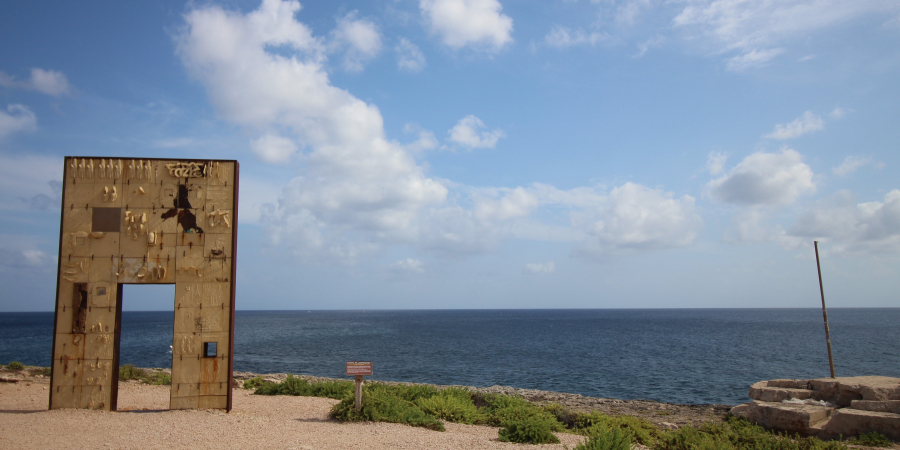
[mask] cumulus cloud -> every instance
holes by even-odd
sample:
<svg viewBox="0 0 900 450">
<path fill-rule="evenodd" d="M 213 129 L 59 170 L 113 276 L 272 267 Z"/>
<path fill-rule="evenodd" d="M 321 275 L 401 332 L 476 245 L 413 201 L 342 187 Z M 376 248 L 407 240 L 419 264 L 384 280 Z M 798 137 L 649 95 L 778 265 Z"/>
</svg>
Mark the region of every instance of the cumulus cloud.
<svg viewBox="0 0 900 450">
<path fill-rule="evenodd" d="M 265 0 L 258 10 L 242 14 L 211 6 L 195 9 L 186 14 L 187 27 L 177 39 L 179 55 L 188 71 L 205 85 L 212 103 L 221 117 L 260 135 L 254 146 L 257 154 L 272 161 L 282 161 L 293 153 L 293 142 L 269 135 L 272 128 L 289 130 L 298 146 L 310 150 L 304 154 L 305 171 L 283 189 L 278 205 L 261 211 L 262 220 L 268 223 L 273 245 L 288 242 L 296 248 L 303 248 L 312 257 L 321 252 L 339 259 L 352 260 L 374 249 L 369 241 L 352 239 L 341 233 L 341 229 L 360 229 L 372 233 L 408 229 L 417 210 L 424 206 L 443 202 L 448 190 L 439 182 L 425 176 L 424 171 L 403 148 L 385 137 L 382 116 L 377 108 L 332 85 L 324 66 L 324 45 L 294 15 L 301 9 L 297 1 Z"/>
<path fill-rule="evenodd" d="M 13 133 L 24 131 L 33 131 L 37 129 L 37 122 L 35 114 L 26 106 L 19 104 L 8 104 L 6 113 L 0 110 L 0 139 L 1 139 Z"/>
<path fill-rule="evenodd" d="M 12 76 L 0 71 L 0 86 L 12 88 L 18 88 L 34 90 L 48 95 L 57 96 L 70 93 L 70 86 L 66 77 L 63 73 L 56 71 L 32 68 L 30 80 L 24 81 L 18 81 Z"/>
<path fill-rule="evenodd" d="M 792 203 L 801 195 L 815 192 L 816 186 L 813 180 L 813 171 L 809 166 L 803 163 L 801 155 L 793 149 L 785 148 L 777 153 L 758 152 L 748 156 L 724 176 L 709 182 L 707 186 L 712 197 L 722 202 L 746 205 L 784 205 Z"/>
<path fill-rule="evenodd" d="M 782 140 L 791 139 L 798 137 L 811 132 L 822 130 L 824 127 L 824 120 L 820 117 L 810 111 L 806 111 L 805 113 L 790 123 L 784 124 L 777 124 L 772 132 L 764 136 L 765 138 Z"/>
<path fill-rule="evenodd" d="M 281 163 L 288 162 L 291 156 L 295 154 L 299 150 L 297 144 L 292 140 L 276 134 L 266 134 L 251 142 L 251 148 L 258 157 L 263 161 L 269 163 Z"/>
<path fill-rule="evenodd" d="M 573 30 L 569 28 L 561 26 L 554 26 L 544 39 L 545 43 L 551 47 L 564 48 L 580 45 L 589 45 L 593 46 L 610 38 L 608 34 L 596 32 L 592 32 L 588 33 L 581 29 Z"/>
<path fill-rule="evenodd" d="M 418 260 L 410 258 L 405 259 L 397 261 L 389 266 L 390 268 L 396 271 L 409 272 L 423 273 L 424 271 L 423 263 Z"/>
<path fill-rule="evenodd" d="M 357 19 L 358 11 L 353 11 L 338 20 L 336 29 L 332 33 L 333 45 L 345 51 L 343 65 L 346 70 L 354 72 L 362 71 L 365 64 L 380 53 L 382 46 L 381 36 L 375 24 L 370 21 L 362 19 Z"/>
<path fill-rule="evenodd" d="M 727 155 L 723 153 L 710 152 L 708 156 L 707 163 L 707 168 L 711 175 L 717 175 L 723 172 L 724 166 L 727 160 Z"/>
<path fill-rule="evenodd" d="M 438 35 L 444 44 L 454 49 L 458 49 L 468 46 L 496 52 L 513 41 L 511 34 L 514 23 L 510 17 L 502 14 L 502 6 L 498 0 L 420 0 L 420 9 L 432 33 Z"/>
<path fill-rule="evenodd" d="M 504 131 L 497 129 L 490 131 L 484 130 L 485 124 L 477 117 L 473 115 L 468 115 L 462 119 L 448 132 L 450 136 L 450 141 L 472 149 L 475 148 L 494 148 L 500 138 L 505 137 Z"/>
<path fill-rule="evenodd" d="M 789 234 L 793 236 L 827 241 L 836 253 L 858 253 L 869 252 L 876 253 L 900 251 L 900 190 L 895 189 L 886 194 L 883 202 L 875 201 L 855 204 L 852 195 L 848 192 L 839 193 L 831 206 L 820 205 L 801 214 L 789 230 Z"/>
<path fill-rule="evenodd" d="M 277 164 L 296 163 L 300 174 L 280 189 L 277 203 L 255 204 L 268 247 L 278 249 L 271 254 L 308 262 L 350 264 L 381 253 L 389 246 L 402 246 L 438 255 L 455 256 L 493 251 L 506 238 L 545 239 L 572 242 L 576 253 L 591 256 L 635 250 L 668 248 L 691 244 L 702 223 L 694 211 L 694 200 L 631 183 L 610 190 L 585 187 L 563 191 L 547 185 L 507 188 L 474 188 L 430 177 L 412 154 L 437 147 L 433 133 L 410 124 L 405 131 L 418 139 L 406 145 L 386 138 L 381 111 L 331 84 L 326 67 L 328 46 L 297 19 L 300 6 L 296 1 L 264 0 L 259 9 L 245 14 L 211 6 L 195 8 L 185 15 L 186 26 L 177 38 L 178 54 L 189 73 L 203 84 L 219 117 L 242 128 L 253 137 L 250 147 L 261 159 Z M 449 141 L 465 147 L 493 147 L 504 134 L 499 130 L 490 131 L 476 116 L 466 116 L 449 133 Z M 541 223 L 542 206 L 570 211 L 568 225 Z M 414 260 L 406 260 L 396 268 L 419 269 Z"/>
<path fill-rule="evenodd" d="M 575 249 L 577 254 L 594 256 L 625 251 L 658 249 L 680 247 L 690 245 L 696 237 L 704 223 L 695 210 L 695 198 L 686 195 L 676 199 L 673 194 L 629 182 L 615 188 L 601 201 L 577 213 L 573 213 L 573 225 L 585 233 L 587 238 Z"/>
<path fill-rule="evenodd" d="M 399 70 L 412 73 L 420 72 L 426 65 L 426 59 L 420 48 L 405 38 L 401 38 L 395 49 L 397 56 L 397 64 Z"/>
<path fill-rule="evenodd" d="M 874 163 L 871 157 L 864 157 L 852 155 L 846 157 L 841 165 L 832 169 L 833 173 L 839 176 L 846 176 L 854 172 L 861 167 L 867 165 Z"/>
<path fill-rule="evenodd" d="M 532 263 L 526 264 L 525 269 L 528 273 L 537 274 L 550 274 L 556 272 L 555 264 L 553 261 L 549 261 L 545 263 Z"/>
<path fill-rule="evenodd" d="M 536 194 L 521 187 L 513 189 L 485 189 L 473 194 L 474 205 L 473 210 L 476 218 L 487 221 L 499 221 L 528 216 L 539 206 L 540 201 Z"/>
</svg>

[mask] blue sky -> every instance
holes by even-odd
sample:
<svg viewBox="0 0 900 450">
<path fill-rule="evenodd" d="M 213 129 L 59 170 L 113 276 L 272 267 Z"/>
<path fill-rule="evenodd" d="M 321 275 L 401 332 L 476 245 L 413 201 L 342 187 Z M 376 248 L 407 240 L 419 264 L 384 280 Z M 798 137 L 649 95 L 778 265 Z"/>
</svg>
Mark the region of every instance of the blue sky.
<svg viewBox="0 0 900 450">
<path fill-rule="evenodd" d="M 900 288 L 900 113 L 900 4 L 892 0 L 665 0 L 510 0 L 233 1 L 15 2 L 0 17 L 0 220 L 0 311 L 50 311 L 53 306 L 59 226 L 60 183 L 65 155 L 239 160 L 241 164 L 237 307 L 243 309 L 763 307 L 817 307 L 819 299 L 812 240 L 819 240 L 829 307 L 897 307 Z M 128 287 L 127 310 L 171 309 L 171 288 Z"/>
</svg>

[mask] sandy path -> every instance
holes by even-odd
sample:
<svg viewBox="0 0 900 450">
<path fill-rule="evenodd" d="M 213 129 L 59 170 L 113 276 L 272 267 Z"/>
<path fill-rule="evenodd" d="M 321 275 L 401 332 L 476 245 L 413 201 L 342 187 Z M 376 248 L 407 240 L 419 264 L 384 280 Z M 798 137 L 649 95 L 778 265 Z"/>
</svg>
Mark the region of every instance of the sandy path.
<svg viewBox="0 0 900 450">
<path fill-rule="evenodd" d="M 227 414 L 220 411 L 167 411 L 169 390 L 168 386 L 149 386 L 132 382 L 119 384 L 119 412 L 76 410 L 46 410 L 48 402 L 47 384 L 33 383 L 0 383 L 0 449 L 56 448 L 75 449 L 251 449 L 260 448 L 307 449 L 564 449 L 563 445 L 573 446 L 580 442 L 580 437 L 567 434 L 558 434 L 563 444 L 536 446 L 498 442 L 497 428 L 446 423 L 447 432 L 438 432 L 396 424 L 378 423 L 340 423 L 328 419 L 327 413 L 336 400 L 309 397 L 255 396 L 244 390 L 234 390 L 233 411 Z"/>
</svg>

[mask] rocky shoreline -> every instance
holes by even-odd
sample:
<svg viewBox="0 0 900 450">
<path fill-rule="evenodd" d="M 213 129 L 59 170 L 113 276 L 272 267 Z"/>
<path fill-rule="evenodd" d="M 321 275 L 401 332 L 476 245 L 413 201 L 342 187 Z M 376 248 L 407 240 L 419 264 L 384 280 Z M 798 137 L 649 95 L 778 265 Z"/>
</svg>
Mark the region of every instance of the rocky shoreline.
<svg viewBox="0 0 900 450">
<path fill-rule="evenodd" d="M 733 405 L 715 404 L 694 405 L 665 403 L 648 400 L 626 400 L 583 396 L 575 394 L 500 386 L 482 387 L 466 386 L 432 385 L 438 388 L 459 387 L 481 394 L 505 394 L 519 397 L 538 404 L 558 404 L 577 412 L 599 411 L 606 414 L 635 416 L 647 420 L 662 428 L 673 429 L 688 425 L 694 425 L 706 422 L 720 422 L 728 415 Z M 241 386 L 245 380 L 258 377 L 268 381 L 279 382 L 288 377 L 285 373 L 269 374 L 260 374 L 236 371 L 234 374 L 235 384 Z M 349 378 L 333 378 L 298 375 L 298 377 L 308 381 L 340 380 L 347 381 Z M 392 384 L 417 384 L 374 380 L 367 381 Z"/>
</svg>

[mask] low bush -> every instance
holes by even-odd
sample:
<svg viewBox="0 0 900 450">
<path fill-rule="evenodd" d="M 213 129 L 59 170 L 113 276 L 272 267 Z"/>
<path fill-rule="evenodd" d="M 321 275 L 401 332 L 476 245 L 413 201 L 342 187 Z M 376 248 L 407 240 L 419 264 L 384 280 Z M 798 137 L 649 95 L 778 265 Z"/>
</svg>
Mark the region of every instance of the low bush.
<svg viewBox="0 0 900 450">
<path fill-rule="evenodd" d="M 255 390 L 262 386 L 266 384 L 273 384 L 272 382 L 264 380 L 262 377 L 258 376 L 245 380 L 242 386 L 245 389 L 251 390 Z"/>
<path fill-rule="evenodd" d="M 268 382 L 261 380 L 258 382 L 253 379 L 247 381 L 258 385 L 253 394 L 262 395 L 283 395 L 304 396 L 323 397 L 337 399 L 343 399 L 348 393 L 352 394 L 353 386 L 353 382 L 348 381 L 326 380 L 315 382 L 310 382 L 300 378 L 288 375 L 286 379 L 279 383 Z"/>
<path fill-rule="evenodd" d="M 119 367 L 119 381 L 135 380 L 139 380 L 147 376 L 146 370 L 136 367 L 131 364 L 126 364 Z"/>
<path fill-rule="evenodd" d="M 559 439 L 552 433 L 552 424 L 551 424 L 538 415 L 531 415 L 520 418 L 507 420 L 499 431 L 499 441 L 508 442 L 536 444 L 560 443 Z"/>
<path fill-rule="evenodd" d="M 589 435 L 586 441 L 576 446 L 574 450 L 630 450 L 632 443 L 631 436 L 629 433 L 618 428 L 612 428 L 596 434 Z"/>
<path fill-rule="evenodd" d="M 744 419 L 731 416 L 722 423 L 707 423 L 694 428 L 689 426 L 665 433 L 661 437 L 656 448 L 664 450 L 691 450 L 695 449 L 710 450 L 749 449 L 770 450 L 846 450 L 847 446 L 843 443 L 836 441 L 825 441 L 815 438 L 785 435 L 770 432 L 759 426 L 751 423 Z"/>
<path fill-rule="evenodd" d="M 20 362 L 16 361 L 11 361 L 10 363 L 6 365 L 6 369 L 11 370 L 20 370 L 24 369 L 24 365 Z"/>
<path fill-rule="evenodd" d="M 171 385 L 172 381 L 171 376 L 167 373 L 159 371 L 160 372 L 152 372 L 140 378 L 141 382 L 152 385 Z"/>
<path fill-rule="evenodd" d="M 846 441 L 848 444 L 872 447 L 892 447 L 893 445 L 891 441 L 887 437 L 880 433 L 876 432 L 871 432 L 869 433 L 865 433 L 855 438 L 852 438 Z"/>
<path fill-rule="evenodd" d="M 355 393 L 349 392 L 341 401 L 333 407 L 330 413 L 331 417 L 343 421 L 366 421 L 400 423 L 440 431 L 445 430 L 442 422 L 436 417 L 425 412 L 416 405 L 416 400 L 427 398 L 429 393 L 433 396 L 437 393 L 435 388 L 425 389 L 413 386 L 393 386 L 378 384 L 365 384 L 362 390 L 362 407 L 359 411 L 354 408 L 355 402 Z"/>
<path fill-rule="evenodd" d="M 583 413 L 576 416 L 569 428 L 578 433 L 586 436 L 605 435 L 614 430 L 619 430 L 628 435 L 629 439 L 646 446 L 653 446 L 661 434 L 661 430 L 648 421 L 632 416 L 612 416 L 595 411 L 590 413 Z"/>
<path fill-rule="evenodd" d="M 503 427 L 508 423 L 515 422 L 520 422 L 526 419 L 533 419 L 544 423 L 547 428 L 552 431 L 564 431 L 565 427 L 558 421 L 554 415 L 541 407 L 521 398 L 505 395 L 491 394 L 483 397 L 483 401 L 488 405 L 483 409 L 487 417 L 487 423 L 491 425 Z"/>
<path fill-rule="evenodd" d="M 484 422 L 486 418 L 478 409 L 473 402 L 471 394 L 466 390 L 458 388 L 449 388 L 429 397 L 421 397 L 416 401 L 416 405 L 423 411 L 436 417 L 445 420 L 456 423 L 472 424 Z"/>
</svg>

